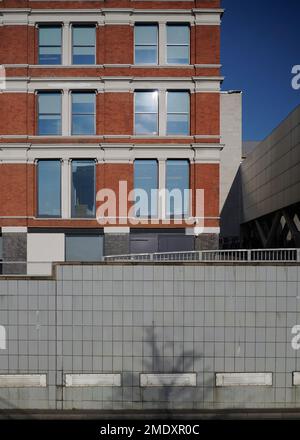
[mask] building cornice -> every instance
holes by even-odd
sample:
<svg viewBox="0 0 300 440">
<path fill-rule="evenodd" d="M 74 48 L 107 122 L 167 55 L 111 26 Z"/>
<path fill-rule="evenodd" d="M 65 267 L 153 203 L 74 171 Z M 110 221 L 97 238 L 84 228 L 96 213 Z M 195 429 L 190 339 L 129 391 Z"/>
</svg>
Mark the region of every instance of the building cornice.
<svg viewBox="0 0 300 440">
<path fill-rule="evenodd" d="M 86 146 L 75 144 L 29 144 L 31 143 L 19 144 L 13 144 L 3 145 L 0 149 L 0 164 L 17 164 L 34 164 L 37 159 L 42 159 L 47 158 L 67 160 L 74 158 L 93 158 L 99 163 L 131 163 L 137 158 L 155 158 L 158 160 L 166 160 L 169 158 L 184 158 L 190 160 L 191 163 L 219 163 L 220 159 L 220 152 L 224 146 L 220 143 L 208 144 L 172 144 L 168 145 L 164 144 L 156 145 L 142 144 L 109 144 L 103 143 L 86 145 Z"/>
<path fill-rule="evenodd" d="M 86 22 L 94 22 L 100 25 L 133 25 L 135 21 L 156 21 L 161 23 L 165 23 L 169 21 L 182 22 L 188 22 L 192 25 L 220 25 L 222 16 L 224 9 L 141 9 L 137 8 L 129 9 L 116 8 L 88 9 L 42 9 L 0 8 L 0 25 L 29 25 L 33 26 L 40 22 L 53 22 L 66 23 L 75 21 Z"/>
<path fill-rule="evenodd" d="M 221 84 L 223 80 L 222 76 L 210 77 L 203 76 L 199 77 L 135 77 L 131 76 L 125 77 L 100 76 L 98 77 L 85 77 L 81 78 L 77 77 L 52 77 L 44 78 L 38 77 L 6 77 L 6 88 L 0 91 L 3 93 L 34 93 L 39 90 L 94 90 L 98 93 L 111 92 L 128 93 L 132 93 L 137 89 L 158 90 L 162 91 L 176 89 L 183 89 L 188 90 L 192 93 L 203 92 L 210 92 L 219 93 Z"/>
<path fill-rule="evenodd" d="M 192 93 L 203 92 L 212 92 L 219 93 L 223 77 L 219 76 L 211 77 L 205 76 L 195 77 L 135 77 L 131 76 L 123 77 L 101 76 L 97 77 L 85 77 L 81 78 L 77 77 L 46 77 L 6 77 L 6 88 L 0 91 L 3 93 L 34 93 L 39 90 L 94 90 L 99 93 L 107 92 L 132 93 L 137 89 L 159 90 L 180 89 L 188 90 Z"/>
</svg>

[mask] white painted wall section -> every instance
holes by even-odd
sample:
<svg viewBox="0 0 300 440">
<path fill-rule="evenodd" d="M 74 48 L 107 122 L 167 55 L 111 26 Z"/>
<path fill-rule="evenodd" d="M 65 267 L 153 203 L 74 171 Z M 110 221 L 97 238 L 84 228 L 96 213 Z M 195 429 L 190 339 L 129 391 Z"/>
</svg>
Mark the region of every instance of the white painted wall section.
<svg viewBox="0 0 300 440">
<path fill-rule="evenodd" d="M 52 262 L 61 262 L 65 260 L 65 235 L 62 233 L 29 233 L 27 237 L 27 257 L 28 261 L 27 272 L 28 275 L 51 275 L 52 271 Z"/>
</svg>

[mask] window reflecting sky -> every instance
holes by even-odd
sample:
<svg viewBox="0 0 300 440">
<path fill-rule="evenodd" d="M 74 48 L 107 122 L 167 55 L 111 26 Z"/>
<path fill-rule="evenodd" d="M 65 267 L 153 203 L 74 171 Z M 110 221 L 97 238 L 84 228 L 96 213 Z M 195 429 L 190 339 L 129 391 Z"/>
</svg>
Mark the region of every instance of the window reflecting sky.
<svg viewBox="0 0 300 440">
<path fill-rule="evenodd" d="M 72 32 L 73 54 L 73 63 L 78 65 L 83 64 L 95 64 L 96 60 L 95 48 L 96 46 L 96 29 L 94 25 L 90 26 L 72 26 Z"/>
<path fill-rule="evenodd" d="M 189 189 L 189 160 L 167 160 L 166 165 L 166 189 L 170 192 L 173 190 L 179 190 L 181 194 L 181 199 L 182 203 L 175 202 L 173 197 L 167 198 L 167 214 L 173 216 L 180 216 L 184 214 L 188 214 L 189 210 L 189 198 L 185 194 L 184 190 Z"/>
<path fill-rule="evenodd" d="M 62 48 L 61 49 L 62 41 L 62 30 L 61 26 L 39 26 L 39 64 L 51 64 L 55 65 L 57 64 L 61 64 L 61 60 Z"/>
<path fill-rule="evenodd" d="M 72 217 L 82 218 L 95 216 L 95 162 L 92 160 L 73 160 L 72 163 Z"/>
<path fill-rule="evenodd" d="M 95 135 L 95 93 L 72 93 L 72 135 Z"/>
<path fill-rule="evenodd" d="M 135 134 L 147 134 L 154 135 L 158 134 L 158 91 L 149 91 L 145 92 L 135 92 Z"/>
<path fill-rule="evenodd" d="M 38 215 L 48 217 L 61 217 L 61 164 L 60 160 L 39 160 L 37 168 L 38 190 Z"/>
<path fill-rule="evenodd" d="M 135 25 L 135 64 L 157 64 L 158 60 L 158 26 L 149 24 L 150 25 Z"/>
<path fill-rule="evenodd" d="M 61 113 L 62 97 L 60 92 L 46 93 L 41 93 L 41 91 L 38 95 L 38 135 L 61 135 Z"/>
<path fill-rule="evenodd" d="M 136 201 L 140 201 L 139 205 L 140 209 L 136 211 L 136 217 L 146 217 L 150 216 L 155 217 L 157 216 L 157 193 L 151 193 L 151 190 L 158 190 L 158 164 L 157 160 L 134 160 L 134 186 L 135 190 L 141 189 L 146 192 L 148 198 L 146 202 L 146 200 L 138 197 L 138 191 L 136 191 Z"/>
</svg>

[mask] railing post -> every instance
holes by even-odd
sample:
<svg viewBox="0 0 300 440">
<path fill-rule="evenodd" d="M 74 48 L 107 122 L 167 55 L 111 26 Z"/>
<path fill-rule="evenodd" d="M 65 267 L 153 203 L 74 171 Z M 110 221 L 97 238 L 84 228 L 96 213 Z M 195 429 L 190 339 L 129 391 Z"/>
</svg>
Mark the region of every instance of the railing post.
<svg viewBox="0 0 300 440">
<path fill-rule="evenodd" d="M 251 250 L 247 250 L 247 261 L 251 261 L 252 260 L 251 255 Z"/>
<path fill-rule="evenodd" d="M 300 262 L 300 250 L 298 247 L 297 252 L 297 262 Z"/>
</svg>

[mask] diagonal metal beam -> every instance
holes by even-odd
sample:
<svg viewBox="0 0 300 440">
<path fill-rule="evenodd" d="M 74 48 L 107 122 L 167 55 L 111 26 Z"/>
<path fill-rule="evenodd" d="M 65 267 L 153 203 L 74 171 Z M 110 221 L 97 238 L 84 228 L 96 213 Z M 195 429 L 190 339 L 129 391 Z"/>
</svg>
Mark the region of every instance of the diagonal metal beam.
<svg viewBox="0 0 300 440">
<path fill-rule="evenodd" d="M 297 228 L 295 224 L 288 211 L 287 210 L 283 210 L 282 212 L 287 224 L 290 231 L 297 247 L 299 247 L 300 245 L 300 233 Z"/>
<path fill-rule="evenodd" d="M 263 230 L 259 222 L 260 221 L 256 219 L 255 222 L 256 227 L 261 241 L 263 247 L 265 248 L 266 246 L 267 238 L 266 238 Z"/>
<path fill-rule="evenodd" d="M 272 220 L 272 224 L 267 238 L 266 241 L 265 247 L 267 248 L 272 246 L 273 240 L 277 230 L 279 226 L 280 220 L 282 215 L 280 211 L 277 211 Z"/>
</svg>

